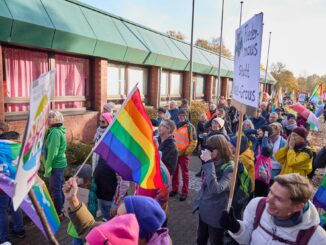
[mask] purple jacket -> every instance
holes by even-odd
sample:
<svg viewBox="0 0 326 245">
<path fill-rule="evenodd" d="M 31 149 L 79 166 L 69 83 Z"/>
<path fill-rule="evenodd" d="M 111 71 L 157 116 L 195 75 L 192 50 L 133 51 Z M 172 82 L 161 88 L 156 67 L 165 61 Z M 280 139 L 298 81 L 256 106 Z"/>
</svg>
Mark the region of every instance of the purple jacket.
<svg viewBox="0 0 326 245">
<path fill-rule="evenodd" d="M 147 245 L 168 245 L 172 244 L 168 232 L 168 228 L 162 228 L 158 230 L 152 235 L 152 236 L 148 242 Z"/>
</svg>

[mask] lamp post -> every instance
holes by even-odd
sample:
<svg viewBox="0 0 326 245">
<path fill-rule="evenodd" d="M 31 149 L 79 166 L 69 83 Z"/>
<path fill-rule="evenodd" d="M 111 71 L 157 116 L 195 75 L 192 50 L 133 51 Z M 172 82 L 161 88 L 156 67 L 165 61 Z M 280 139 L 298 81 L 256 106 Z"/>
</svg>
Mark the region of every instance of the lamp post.
<svg viewBox="0 0 326 245">
<path fill-rule="evenodd" d="M 222 0 L 222 11 L 221 20 L 220 37 L 219 55 L 218 72 L 218 83 L 216 85 L 216 102 L 218 99 L 219 86 L 221 85 L 221 78 L 220 74 L 221 70 L 221 57 L 222 47 L 223 31 L 223 27 L 224 11 L 224 0 Z"/>
<path fill-rule="evenodd" d="M 195 0 L 193 0 L 192 3 L 192 14 L 191 31 L 191 39 L 190 56 L 190 61 L 189 74 L 190 80 L 189 97 L 189 103 L 191 106 L 191 101 L 193 98 L 193 64 L 193 41 L 194 23 L 194 14 L 195 4 Z"/>
<path fill-rule="evenodd" d="M 240 11 L 240 19 L 239 28 L 241 26 L 242 20 L 242 13 L 243 1 L 241 1 L 240 4 L 241 4 Z"/>
</svg>

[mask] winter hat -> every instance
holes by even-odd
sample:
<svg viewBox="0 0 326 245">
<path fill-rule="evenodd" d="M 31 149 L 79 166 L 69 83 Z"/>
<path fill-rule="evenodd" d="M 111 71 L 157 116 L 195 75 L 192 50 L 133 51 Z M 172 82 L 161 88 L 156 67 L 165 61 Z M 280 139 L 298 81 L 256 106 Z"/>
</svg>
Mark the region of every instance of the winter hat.
<svg viewBox="0 0 326 245">
<path fill-rule="evenodd" d="M 216 122 L 220 125 L 221 128 L 225 127 L 224 126 L 225 121 L 221 118 L 219 117 L 217 117 L 212 120 Z"/>
<path fill-rule="evenodd" d="M 84 164 L 82 168 L 77 175 L 77 177 L 82 178 L 80 179 L 84 179 L 84 181 L 91 181 L 92 173 L 92 166 L 88 164 Z M 80 167 L 76 168 L 79 169 L 79 168 Z"/>
<path fill-rule="evenodd" d="M 166 113 L 166 109 L 162 107 L 160 107 L 157 109 L 159 110 L 157 111 L 165 114 Z"/>
<path fill-rule="evenodd" d="M 242 136 L 241 138 L 240 149 L 240 154 L 241 154 L 249 147 L 248 142 L 248 138 L 246 136 Z M 237 141 L 237 136 L 234 136 L 230 138 L 230 143 L 235 147 L 236 147 Z"/>
<path fill-rule="evenodd" d="M 110 245 L 121 245 L 119 244 L 128 245 L 137 245 L 139 236 L 139 226 L 135 214 L 124 214 L 126 215 L 117 216 L 109 221 L 94 228 L 89 232 L 85 239 L 91 245 L 101 245 L 105 244 Z"/>
<path fill-rule="evenodd" d="M 108 102 L 110 103 L 106 103 L 103 107 L 103 110 L 106 112 L 113 112 L 113 111 L 115 108 L 115 104 L 112 102 Z"/>
<path fill-rule="evenodd" d="M 100 115 L 108 122 L 106 123 L 110 124 L 111 123 L 113 119 L 113 115 L 112 114 L 108 112 L 105 112 Z"/>
<path fill-rule="evenodd" d="M 287 120 L 289 120 L 291 118 L 295 118 L 297 117 L 293 114 L 288 114 L 287 116 Z"/>
<path fill-rule="evenodd" d="M 128 196 L 124 198 L 125 207 L 127 212 L 135 214 L 139 225 L 140 230 L 139 235 L 140 238 L 144 238 L 154 232 L 158 229 L 161 228 L 166 218 L 165 213 L 157 201 L 149 197 L 143 196 Z"/>
<path fill-rule="evenodd" d="M 282 123 L 276 122 L 271 123 L 269 126 L 274 126 L 280 130 L 284 129 L 283 128 L 281 124 Z"/>
<path fill-rule="evenodd" d="M 178 115 L 187 115 L 186 111 L 181 109 L 180 111 L 179 109 Z"/>
<path fill-rule="evenodd" d="M 291 131 L 299 135 L 306 140 L 306 139 L 308 135 L 308 131 L 303 127 L 298 127 L 294 129 Z"/>
<path fill-rule="evenodd" d="M 268 132 L 268 136 L 271 136 L 272 134 L 272 128 L 271 127 L 267 125 L 264 125 L 259 128 L 264 132 L 267 131 Z"/>
</svg>

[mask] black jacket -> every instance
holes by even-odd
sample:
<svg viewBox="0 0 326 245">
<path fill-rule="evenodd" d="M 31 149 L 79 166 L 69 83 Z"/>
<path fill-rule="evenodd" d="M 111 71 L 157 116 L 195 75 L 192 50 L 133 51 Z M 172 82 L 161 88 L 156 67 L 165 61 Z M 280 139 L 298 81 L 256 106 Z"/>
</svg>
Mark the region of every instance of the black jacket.
<svg viewBox="0 0 326 245">
<path fill-rule="evenodd" d="M 108 201 L 112 201 L 116 191 L 117 185 L 117 176 L 115 172 L 112 168 L 107 165 L 104 159 L 100 158 L 98 164 L 95 169 L 94 174 L 95 184 L 96 182 L 97 187 L 96 194 L 98 199 L 100 199 Z"/>
<path fill-rule="evenodd" d="M 172 176 L 175 170 L 177 164 L 178 156 L 178 150 L 174 140 L 173 136 L 169 136 L 165 141 L 161 142 L 161 138 L 160 137 L 158 138 L 159 144 L 159 148 L 158 150 L 162 152 L 162 161 L 166 166 L 171 176 Z"/>
</svg>

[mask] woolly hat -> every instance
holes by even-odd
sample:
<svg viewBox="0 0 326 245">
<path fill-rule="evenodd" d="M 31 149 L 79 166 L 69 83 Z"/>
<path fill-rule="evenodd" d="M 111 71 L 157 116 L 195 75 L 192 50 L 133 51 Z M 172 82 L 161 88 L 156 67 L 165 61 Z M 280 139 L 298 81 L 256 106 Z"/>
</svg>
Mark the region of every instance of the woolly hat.
<svg viewBox="0 0 326 245">
<path fill-rule="evenodd" d="M 139 235 L 140 238 L 144 238 L 154 232 L 158 229 L 161 228 L 166 218 L 166 216 L 163 210 L 157 201 L 149 197 L 143 196 L 128 196 L 124 198 L 124 201 L 127 213 L 131 213 L 135 214 L 139 225 L 140 230 Z"/>
<path fill-rule="evenodd" d="M 289 120 L 291 118 L 295 118 L 297 117 L 293 114 L 288 114 L 287 116 L 287 120 Z"/>
<path fill-rule="evenodd" d="M 117 216 L 107 222 L 92 229 L 85 238 L 89 245 L 101 245 L 105 244 L 110 245 L 121 245 L 119 244 L 128 245 L 138 245 L 139 231 L 139 226 L 136 218 L 134 214 L 124 214 L 126 215 Z"/>
<path fill-rule="evenodd" d="M 246 136 L 242 136 L 241 138 L 240 149 L 240 154 L 241 154 L 249 147 L 248 142 L 248 138 Z M 237 136 L 234 136 L 230 138 L 230 143 L 235 147 L 236 147 L 237 141 Z"/>
<path fill-rule="evenodd" d="M 182 109 L 180 111 L 179 109 L 178 115 L 187 115 L 186 111 Z"/>
<path fill-rule="evenodd" d="M 303 127 L 298 127 L 294 129 L 291 131 L 299 135 L 306 140 L 306 139 L 308 135 L 308 131 Z"/>
<path fill-rule="evenodd" d="M 158 110 L 159 111 L 157 112 L 166 113 L 166 109 L 162 107 L 159 107 Z"/>
<path fill-rule="evenodd" d="M 108 122 L 106 123 L 110 124 L 111 123 L 113 119 L 113 115 L 112 114 L 108 112 L 105 112 L 100 115 Z"/>
<path fill-rule="evenodd" d="M 216 122 L 220 125 L 221 129 L 222 128 L 224 127 L 225 122 L 222 118 L 218 117 L 217 117 L 212 120 Z"/>
<path fill-rule="evenodd" d="M 106 112 L 112 112 L 115 108 L 115 104 L 112 102 L 108 102 L 110 103 L 106 103 L 103 107 L 103 110 Z"/>
<path fill-rule="evenodd" d="M 268 132 L 268 136 L 271 136 L 272 134 L 272 128 L 271 127 L 267 125 L 264 125 L 259 128 L 264 132 L 267 131 Z"/>
<path fill-rule="evenodd" d="M 270 127 L 274 126 L 280 130 L 284 129 L 283 128 L 281 124 L 281 123 L 278 122 L 274 122 L 272 123 L 268 126 L 272 126 Z"/>
<path fill-rule="evenodd" d="M 78 177 L 82 179 L 84 179 L 84 181 L 91 181 L 92 173 L 92 166 L 88 164 L 84 164 L 84 165 L 77 175 L 77 177 Z M 79 168 L 80 167 L 76 168 L 79 169 Z"/>
</svg>

